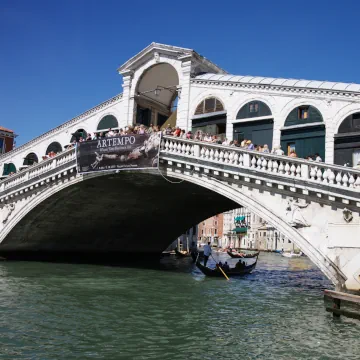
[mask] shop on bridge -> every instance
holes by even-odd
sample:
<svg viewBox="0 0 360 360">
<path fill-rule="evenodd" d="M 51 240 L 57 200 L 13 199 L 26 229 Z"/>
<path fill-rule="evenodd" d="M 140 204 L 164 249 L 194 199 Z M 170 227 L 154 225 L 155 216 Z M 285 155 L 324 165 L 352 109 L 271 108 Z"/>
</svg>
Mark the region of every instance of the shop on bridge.
<svg viewBox="0 0 360 360">
<path fill-rule="evenodd" d="M 298 158 L 305 158 L 308 156 L 314 156 L 317 152 L 324 161 L 325 157 L 325 125 L 323 121 L 323 118 L 319 110 L 312 106 L 299 106 L 291 111 L 287 117 L 284 126 L 281 130 L 281 146 L 286 155 L 290 155 L 291 152 L 295 152 Z"/>
<path fill-rule="evenodd" d="M 345 118 L 342 122 L 335 137 L 335 146 L 334 153 L 335 151 L 334 163 L 340 165 L 354 166 L 358 164 L 360 160 L 360 111 Z"/>
<path fill-rule="evenodd" d="M 216 135 L 223 140 L 226 136 L 226 129 L 227 113 L 222 102 L 218 99 L 214 97 L 208 97 L 201 102 L 196 108 L 195 113 L 192 117 L 192 132 L 194 133 L 200 131 L 204 133 L 208 133 L 212 135 Z"/>
<path fill-rule="evenodd" d="M 270 150 L 272 148 L 273 134 L 273 118 L 271 110 L 264 102 L 258 101 L 251 101 L 243 106 L 239 111 L 234 122 L 233 129 L 233 139 L 241 143 L 244 139 L 251 140 L 254 145 L 262 145 L 267 144 Z"/>
</svg>

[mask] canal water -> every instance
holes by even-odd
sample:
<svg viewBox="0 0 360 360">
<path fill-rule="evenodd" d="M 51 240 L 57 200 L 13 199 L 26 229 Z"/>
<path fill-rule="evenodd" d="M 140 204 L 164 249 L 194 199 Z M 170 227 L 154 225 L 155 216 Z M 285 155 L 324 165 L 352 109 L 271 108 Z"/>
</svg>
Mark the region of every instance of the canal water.
<svg viewBox="0 0 360 360">
<path fill-rule="evenodd" d="M 222 280 L 205 278 L 193 265 L 189 259 L 176 260 L 171 257 L 162 260 L 160 265 L 153 268 L 127 268 L 106 266 L 25 262 L 1 262 L 0 267 L 0 359 L 8 359 L 210 359 L 214 360 L 233 359 L 360 359 L 360 321 L 344 318 L 334 320 L 330 314 L 325 312 L 322 291 L 332 286 L 307 258 L 287 259 L 275 254 L 261 253 L 256 271 L 241 279 Z"/>
</svg>

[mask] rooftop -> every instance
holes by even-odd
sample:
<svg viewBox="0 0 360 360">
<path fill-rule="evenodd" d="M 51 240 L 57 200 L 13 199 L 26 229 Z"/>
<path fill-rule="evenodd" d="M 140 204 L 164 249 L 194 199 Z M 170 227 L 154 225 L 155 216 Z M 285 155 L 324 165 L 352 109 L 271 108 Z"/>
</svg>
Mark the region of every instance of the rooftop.
<svg viewBox="0 0 360 360">
<path fill-rule="evenodd" d="M 360 92 L 360 84 L 348 83 L 336 82 L 324 81 L 308 80 L 294 79 L 274 78 L 266 77 L 246 76 L 225 74 L 215 74 L 207 73 L 195 77 L 196 80 L 216 81 L 227 82 L 232 82 L 248 84 L 257 84 L 262 85 L 281 86 L 318 89 L 339 91 Z"/>
<path fill-rule="evenodd" d="M 1 125 L 0 127 L 0 131 L 9 132 L 10 133 L 14 133 L 14 131 L 3 127 Z"/>
</svg>

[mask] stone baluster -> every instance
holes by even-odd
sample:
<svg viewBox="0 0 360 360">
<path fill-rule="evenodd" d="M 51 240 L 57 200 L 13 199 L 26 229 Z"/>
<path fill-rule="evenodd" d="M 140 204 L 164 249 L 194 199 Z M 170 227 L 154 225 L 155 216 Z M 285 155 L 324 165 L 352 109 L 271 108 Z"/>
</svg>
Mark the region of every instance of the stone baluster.
<svg viewBox="0 0 360 360">
<path fill-rule="evenodd" d="M 214 160 L 218 162 L 219 160 L 219 153 L 218 149 L 216 149 L 214 155 Z"/>
<path fill-rule="evenodd" d="M 324 169 L 323 174 L 323 183 L 326 184 L 328 183 L 329 171 L 329 169 Z"/>
<path fill-rule="evenodd" d="M 173 143 L 171 140 L 169 143 L 169 152 L 172 152 L 174 147 Z"/>
<path fill-rule="evenodd" d="M 285 167 L 284 166 L 282 161 L 280 161 L 279 168 L 279 174 L 284 174 Z"/>
<path fill-rule="evenodd" d="M 353 175 L 354 174 L 348 174 L 350 175 L 349 182 L 349 186 L 350 188 L 354 188 L 355 179 Z"/>
<path fill-rule="evenodd" d="M 323 176 L 322 172 L 320 168 L 318 168 L 316 175 L 317 176 L 317 180 L 318 182 L 322 182 L 322 176 Z"/>
<path fill-rule="evenodd" d="M 330 169 L 328 169 L 328 176 L 329 184 L 333 185 L 334 183 L 335 177 L 335 173 Z"/>
<path fill-rule="evenodd" d="M 360 185 L 360 177 L 358 174 L 356 177 L 355 185 L 354 183 L 356 189 L 359 189 Z"/>
<path fill-rule="evenodd" d="M 267 161 L 264 157 L 262 161 L 262 162 L 261 166 L 262 164 L 262 170 L 265 171 L 267 170 Z"/>
<path fill-rule="evenodd" d="M 186 155 L 190 155 L 191 153 L 191 148 L 189 144 L 187 144 L 186 149 Z"/>
<path fill-rule="evenodd" d="M 210 160 L 214 160 L 214 151 L 212 147 L 210 150 L 209 156 L 210 158 Z"/>
<path fill-rule="evenodd" d="M 285 167 L 284 171 L 285 169 L 285 175 L 290 175 L 290 166 L 288 162 L 286 162 Z"/>
<path fill-rule="evenodd" d="M 342 176 L 341 172 L 338 172 L 337 176 L 336 177 L 336 184 L 337 186 L 341 186 Z"/>
<path fill-rule="evenodd" d="M 204 146 L 201 147 L 201 153 L 200 151 L 201 155 L 201 158 L 205 158 L 205 156 L 206 150 Z"/>
<path fill-rule="evenodd" d="M 229 153 L 229 163 L 232 164 L 234 163 L 234 152 L 232 151 L 230 152 Z"/>
<path fill-rule="evenodd" d="M 186 145 L 187 144 L 183 143 L 182 148 L 182 152 L 185 156 L 186 152 Z"/>
<path fill-rule="evenodd" d="M 272 171 L 275 173 L 279 172 L 278 171 L 279 165 L 277 161 L 275 160 L 273 160 L 272 163 Z"/>
<path fill-rule="evenodd" d="M 293 163 L 290 167 L 290 170 L 291 174 L 289 174 L 293 177 L 295 177 L 296 167 Z"/>
<path fill-rule="evenodd" d="M 255 156 L 248 155 L 252 157 L 251 160 L 251 168 L 256 168 L 256 160 Z"/>
<path fill-rule="evenodd" d="M 301 166 L 299 163 L 296 168 L 296 176 L 297 178 L 301 178 Z"/>
<path fill-rule="evenodd" d="M 314 180 L 315 181 L 316 172 L 316 168 L 312 166 L 310 172 L 310 176 L 311 180 Z"/>
<path fill-rule="evenodd" d="M 348 183 L 349 179 L 347 175 L 348 174 L 344 174 L 342 178 L 342 184 L 343 182 L 342 186 L 344 187 L 348 187 Z"/>
<path fill-rule="evenodd" d="M 270 159 L 269 158 L 267 166 L 268 168 L 268 172 L 272 172 L 273 165 L 273 161 Z"/>
<path fill-rule="evenodd" d="M 221 164 L 224 160 L 224 151 L 222 150 L 220 150 L 219 157 L 219 162 L 221 162 Z"/>
<path fill-rule="evenodd" d="M 225 151 L 224 154 L 224 162 L 227 163 L 229 162 L 229 155 L 228 151 Z"/>
<path fill-rule="evenodd" d="M 209 148 L 206 148 L 205 153 L 205 158 L 208 159 L 209 159 L 210 155 L 210 153 Z"/>
<path fill-rule="evenodd" d="M 239 157 L 239 153 L 235 151 L 234 153 L 233 151 L 233 164 L 235 165 L 239 165 L 240 161 L 239 162 L 241 155 L 241 153 Z"/>
<path fill-rule="evenodd" d="M 177 145 L 177 153 L 181 154 L 182 150 L 182 145 L 179 141 Z"/>
<path fill-rule="evenodd" d="M 245 165 L 244 164 L 244 158 L 243 154 L 236 152 L 236 155 L 234 156 L 238 155 L 238 164 L 241 166 Z"/>
<path fill-rule="evenodd" d="M 262 161 L 260 157 L 258 158 L 256 164 L 257 162 L 257 169 L 259 169 L 260 171 L 261 167 Z"/>
</svg>

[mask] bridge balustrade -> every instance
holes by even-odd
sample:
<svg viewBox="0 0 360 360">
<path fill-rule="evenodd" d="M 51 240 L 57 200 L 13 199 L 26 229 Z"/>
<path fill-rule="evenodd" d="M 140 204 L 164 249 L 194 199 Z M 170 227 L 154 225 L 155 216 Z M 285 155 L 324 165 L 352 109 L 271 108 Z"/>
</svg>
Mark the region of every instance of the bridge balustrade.
<svg viewBox="0 0 360 360">
<path fill-rule="evenodd" d="M 279 177 L 298 179 L 305 180 L 311 183 L 330 186 L 334 188 L 334 192 L 340 188 L 360 192 L 360 171 L 355 169 L 334 165 L 283 156 L 246 150 L 240 148 L 177 138 L 175 137 L 165 136 L 162 140 L 160 152 L 160 157 L 164 156 L 175 155 L 191 159 L 202 160 L 216 164 L 228 165 L 233 167 L 244 168 L 257 171 L 263 174 L 275 175 Z M 13 188 L 32 179 L 37 179 L 58 168 L 66 166 L 68 164 L 74 165 L 76 158 L 75 149 L 71 149 L 61 153 L 54 157 L 41 162 L 15 174 L 0 182 L 0 192 L 6 190 Z"/>
<path fill-rule="evenodd" d="M 65 164 L 75 161 L 76 156 L 74 147 L 73 149 L 68 150 L 61 153 L 52 158 L 50 158 L 39 163 L 31 166 L 26 169 L 19 172 L 10 176 L 6 179 L 0 182 L 0 192 L 6 190 L 10 189 L 27 181 L 32 179 L 36 179 L 52 170 L 56 169 Z"/>
<path fill-rule="evenodd" d="M 229 165 L 241 168 L 249 168 L 263 173 L 274 174 L 288 178 L 300 179 L 315 183 L 341 188 L 351 189 L 355 191 L 360 191 L 360 171 L 355 169 L 296 158 L 292 158 L 284 155 L 282 156 L 254 151 L 245 150 L 240 148 L 177 138 L 175 137 L 164 137 L 161 146 L 161 153 L 178 155 L 184 157 L 199 159 L 219 164 Z"/>
</svg>

